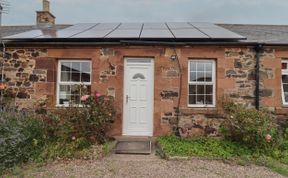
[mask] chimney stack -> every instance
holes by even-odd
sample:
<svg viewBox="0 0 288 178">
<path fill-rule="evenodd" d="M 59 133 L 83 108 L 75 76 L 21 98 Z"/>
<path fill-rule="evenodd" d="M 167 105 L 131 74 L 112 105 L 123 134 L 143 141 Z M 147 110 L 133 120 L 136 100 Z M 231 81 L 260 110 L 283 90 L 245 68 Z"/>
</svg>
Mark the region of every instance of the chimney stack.
<svg viewBox="0 0 288 178">
<path fill-rule="evenodd" d="M 38 11 L 36 12 L 37 14 L 37 25 L 40 26 L 51 26 L 55 24 L 55 21 L 56 17 L 50 12 L 50 2 L 47 0 L 42 0 L 42 3 L 43 7 L 42 11 Z"/>
</svg>

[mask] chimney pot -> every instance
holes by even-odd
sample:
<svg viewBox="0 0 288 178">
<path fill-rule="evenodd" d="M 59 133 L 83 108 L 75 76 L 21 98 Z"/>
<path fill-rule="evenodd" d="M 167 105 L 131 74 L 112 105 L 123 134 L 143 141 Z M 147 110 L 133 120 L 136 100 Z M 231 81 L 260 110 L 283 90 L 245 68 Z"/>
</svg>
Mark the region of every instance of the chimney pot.
<svg viewBox="0 0 288 178">
<path fill-rule="evenodd" d="M 43 11 L 45 11 L 49 12 L 50 10 L 50 2 L 47 0 L 43 0 Z"/>
</svg>

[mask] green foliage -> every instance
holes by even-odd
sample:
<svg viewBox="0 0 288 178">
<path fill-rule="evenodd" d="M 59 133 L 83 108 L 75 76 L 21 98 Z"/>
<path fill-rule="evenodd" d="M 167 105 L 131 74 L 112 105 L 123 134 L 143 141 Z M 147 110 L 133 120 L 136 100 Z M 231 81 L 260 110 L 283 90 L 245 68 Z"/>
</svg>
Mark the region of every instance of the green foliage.
<svg viewBox="0 0 288 178">
<path fill-rule="evenodd" d="M 30 114 L 13 110 L 8 110 L 5 112 L 1 112 L 0 115 L 0 171 L 7 167 L 12 167 L 16 165 L 27 161 L 32 160 L 39 156 L 44 145 L 45 135 L 43 131 L 43 123 L 35 118 Z"/>
<path fill-rule="evenodd" d="M 259 111 L 253 108 L 247 108 L 241 105 L 232 103 L 233 102 L 229 102 L 224 104 L 224 110 L 227 116 L 222 126 L 222 132 L 226 138 L 237 142 L 242 143 L 248 146 L 256 151 L 263 152 L 269 152 L 274 149 L 278 147 L 280 143 L 280 133 L 278 132 L 277 125 L 274 123 L 272 118 L 269 113 L 263 110 Z M 271 140 L 267 140 L 267 136 L 271 136 Z"/>
<path fill-rule="evenodd" d="M 181 139 L 175 136 L 165 136 L 157 138 L 157 141 L 160 145 L 162 150 L 166 156 L 187 156 L 189 157 L 196 156 L 214 158 L 229 158 L 237 156 L 246 155 L 251 155 L 252 151 L 246 146 L 242 145 L 238 143 L 226 140 L 219 140 L 211 138 L 207 138 L 185 139 Z"/>
<path fill-rule="evenodd" d="M 55 110 L 48 114 L 44 116 L 44 120 L 47 125 L 46 127 L 50 137 L 57 140 L 61 140 L 68 143 L 75 140 L 79 138 L 84 138 L 89 141 L 93 143 L 97 142 L 101 144 L 105 142 L 106 138 L 106 130 L 110 123 L 114 122 L 115 116 L 114 102 L 112 97 L 103 96 L 99 96 L 95 97 L 90 96 L 82 103 L 82 107 L 67 107 Z"/>
</svg>

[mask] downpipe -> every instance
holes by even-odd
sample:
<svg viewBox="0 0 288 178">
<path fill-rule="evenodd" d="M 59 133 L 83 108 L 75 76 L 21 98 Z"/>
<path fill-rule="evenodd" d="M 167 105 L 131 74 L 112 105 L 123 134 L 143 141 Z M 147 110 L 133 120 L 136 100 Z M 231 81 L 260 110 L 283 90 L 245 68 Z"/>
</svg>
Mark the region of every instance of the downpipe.
<svg viewBox="0 0 288 178">
<path fill-rule="evenodd" d="M 261 54 L 263 49 L 263 45 L 262 44 L 258 44 L 255 48 L 256 56 L 256 62 L 255 77 L 255 81 L 256 79 L 255 84 L 256 85 L 255 92 L 255 107 L 258 111 L 260 108 L 260 62 Z"/>
</svg>

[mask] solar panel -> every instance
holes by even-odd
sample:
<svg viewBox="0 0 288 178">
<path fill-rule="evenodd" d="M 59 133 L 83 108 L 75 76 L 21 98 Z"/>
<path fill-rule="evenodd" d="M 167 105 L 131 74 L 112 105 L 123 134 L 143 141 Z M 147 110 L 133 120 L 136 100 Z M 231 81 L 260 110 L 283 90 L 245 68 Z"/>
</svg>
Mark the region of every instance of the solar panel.
<svg viewBox="0 0 288 178">
<path fill-rule="evenodd" d="M 126 23 L 122 24 L 117 28 L 106 36 L 104 37 L 107 38 L 139 38 L 142 28 L 143 25 L 140 23 Z"/>
<path fill-rule="evenodd" d="M 198 30 L 198 29 L 187 23 L 182 23 L 175 22 L 173 23 L 167 23 L 167 25 L 175 37 L 176 38 L 183 38 L 187 39 L 191 38 L 196 39 L 203 39 L 210 38 L 207 35 Z"/>
<path fill-rule="evenodd" d="M 5 37 L 5 38 L 14 39 L 25 39 L 34 38 L 43 34 L 42 31 L 43 30 L 33 30 L 29 31 L 17 34 L 10 36 Z"/>
<path fill-rule="evenodd" d="M 114 30 L 120 23 L 101 23 L 83 32 L 73 36 L 72 38 L 103 38 Z"/>
<path fill-rule="evenodd" d="M 70 38 L 85 39 L 89 38 L 92 39 L 148 39 L 183 39 L 188 40 L 188 39 L 219 40 L 241 40 L 246 38 L 233 32 L 221 27 L 211 23 L 207 23 L 197 22 L 193 23 L 183 22 L 173 22 L 169 23 L 103 23 L 85 23 L 77 24 L 61 30 L 50 29 L 48 28 L 36 30 L 33 30 L 4 38 L 5 39 L 25 39 L 25 40 L 38 38 L 51 39 L 66 39 Z"/>
</svg>

